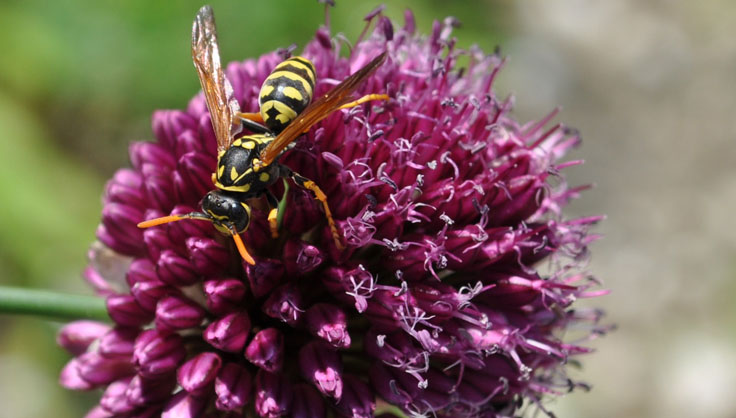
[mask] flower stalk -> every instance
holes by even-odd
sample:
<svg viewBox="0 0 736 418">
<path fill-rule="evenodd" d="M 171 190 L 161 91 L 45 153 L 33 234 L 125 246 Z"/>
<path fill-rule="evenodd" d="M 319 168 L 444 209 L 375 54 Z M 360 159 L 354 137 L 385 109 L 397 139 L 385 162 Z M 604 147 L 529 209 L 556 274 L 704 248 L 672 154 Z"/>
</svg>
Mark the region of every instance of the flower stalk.
<svg viewBox="0 0 736 418">
<path fill-rule="evenodd" d="M 0 313 L 5 314 L 42 316 L 57 320 L 84 319 L 94 319 L 106 321 L 110 320 L 104 300 L 97 297 L 62 293 L 44 290 L 0 286 Z"/>
</svg>

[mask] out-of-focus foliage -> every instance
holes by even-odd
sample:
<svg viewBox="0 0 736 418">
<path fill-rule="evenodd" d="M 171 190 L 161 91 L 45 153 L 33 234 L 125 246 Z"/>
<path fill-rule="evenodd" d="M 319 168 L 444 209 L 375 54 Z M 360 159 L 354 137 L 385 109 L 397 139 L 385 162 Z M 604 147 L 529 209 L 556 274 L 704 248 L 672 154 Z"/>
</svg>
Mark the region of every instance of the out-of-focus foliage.
<svg viewBox="0 0 736 418">
<path fill-rule="evenodd" d="M 130 141 L 150 138 L 150 112 L 160 108 L 182 108 L 200 88 L 190 58 L 191 21 L 202 2 L 157 2 L 138 0 L 115 2 L 26 0 L 0 2 L 0 192 L 0 283 L 89 293 L 79 276 L 85 264 L 85 255 L 99 220 L 100 197 L 105 179 L 117 168 L 128 164 L 127 147 Z M 0 344 L 0 395 L 4 416 L 23 417 L 53 416 L 62 418 L 82 416 L 90 403 L 81 394 L 63 391 L 55 382 L 67 355 L 54 345 L 56 326 L 40 320 L 0 318 L 3 334 Z M 300 48 L 324 21 L 324 7 L 315 0 L 282 1 L 212 2 L 217 17 L 223 61 L 240 60 L 294 44 Z M 430 33 L 432 20 L 454 15 L 464 24 L 457 32 L 462 48 L 477 43 L 489 51 L 499 44 L 508 7 L 501 2 L 421 0 L 388 2 L 385 14 L 400 23 L 407 6 L 414 11 L 419 31 Z M 338 0 L 330 15 L 333 32 L 344 32 L 348 39 L 355 39 L 363 28 L 363 16 L 379 3 Z M 14 385 L 6 384 L 10 375 L 18 377 Z"/>
</svg>

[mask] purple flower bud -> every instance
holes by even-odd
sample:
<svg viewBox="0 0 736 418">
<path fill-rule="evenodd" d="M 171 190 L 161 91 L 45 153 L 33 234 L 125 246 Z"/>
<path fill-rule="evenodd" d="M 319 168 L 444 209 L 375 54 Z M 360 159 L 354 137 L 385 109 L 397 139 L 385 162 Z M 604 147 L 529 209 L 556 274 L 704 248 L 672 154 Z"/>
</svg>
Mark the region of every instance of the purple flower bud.
<svg viewBox="0 0 736 418">
<path fill-rule="evenodd" d="M 287 242 L 284 248 L 284 259 L 288 261 L 285 264 L 287 273 L 291 276 L 300 276 L 315 270 L 324 260 L 325 256 L 318 248 L 303 241 L 294 239 Z"/>
<path fill-rule="evenodd" d="M 105 189 L 104 202 L 113 202 L 125 204 L 127 203 L 137 207 L 141 207 L 145 206 L 145 195 L 141 192 L 142 180 L 142 176 L 138 173 L 129 169 L 121 169 L 116 172 L 111 180 L 106 184 Z"/>
<path fill-rule="evenodd" d="M 60 374 L 59 383 L 64 387 L 71 390 L 89 390 L 98 386 L 82 378 L 80 374 L 80 358 L 78 357 L 71 360 L 65 365 Z"/>
<path fill-rule="evenodd" d="M 166 229 L 167 228 L 157 227 L 155 228 L 149 228 L 143 231 L 143 238 L 148 250 L 148 254 L 151 259 L 155 260 L 159 259 L 163 251 L 173 249 L 176 254 L 183 254 L 183 243 L 172 241 Z"/>
<path fill-rule="evenodd" d="M 201 275 L 210 276 L 214 275 L 220 272 L 227 266 L 230 254 L 226 248 L 212 239 L 193 237 L 186 240 L 186 243 L 192 265 L 195 271 Z"/>
<path fill-rule="evenodd" d="M 152 280 L 150 281 L 140 281 L 134 284 L 131 288 L 131 293 L 137 302 L 145 311 L 153 313 L 155 312 L 158 302 L 163 298 L 170 295 L 177 295 L 181 293 L 176 288 L 157 280 Z"/>
<path fill-rule="evenodd" d="M 128 360 L 131 359 L 134 349 L 134 343 L 141 330 L 134 328 L 128 328 L 116 327 L 105 334 L 100 340 L 98 351 L 103 356 L 109 358 L 120 358 Z"/>
<path fill-rule="evenodd" d="M 320 394 L 313 386 L 301 383 L 294 386 L 293 393 L 293 398 L 291 414 L 292 418 L 323 418 L 326 416 L 326 412 L 323 398 Z"/>
<path fill-rule="evenodd" d="M 139 282 L 158 281 L 158 277 L 155 273 L 155 266 L 148 258 L 139 258 L 132 261 L 126 275 L 126 283 L 131 287 Z"/>
<path fill-rule="evenodd" d="M 245 358 L 258 367 L 270 372 L 275 372 L 281 369 L 283 362 L 284 348 L 283 335 L 276 328 L 267 328 L 256 333 L 252 340 L 245 349 Z"/>
<path fill-rule="evenodd" d="M 394 35 L 394 31 L 393 26 L 391 22 L 388 18 L 384 16 L 379 20 L 379 24 L 382 30 L 387 41 L 391 41 L 392 40 Z"/>
<path fill-rule="evenodd" d="M 341 309 L 334 305 L 323 303 L 313 305 L 305 314 L 305 322 L 310 333 L 323 339 L 332 345 L 337 348 L 349 348 L 351 340 L 347 330 L 347 322 L 345 313 Z"/>
<path fill-rule="evenodd" d="M 245 285 L 240 281 L 236 279 L 215 279 L 204 282 L 204 291 L 207 298 L 206 304 L 209 311 L 216 314 L 222 314 L 234 311 L 240 309 L 246 292 Z"/>
<path fill-rule="evenodd" d="M 304 311 L 302 307 L 302 295 L 294 285 L 288 284 L 280 287 L 273 291 L 268 299 L 262 304 L 262 309 L 265 314 L 275 319 L 278 319 L 292 326 L 296 325 L 301 317 Z"/>
<path fill-rule="evenodd" d="M 137 228 L 137 224 L 143 220 L 143 214 L 141 210 L 132 206 L 112 202 L 105 205 L 102 215 L 102 223 L 98 229 L 97 237 L 108 247 L 122 254 L 135 255 L 140 255 L 145 252 L 142 237 L 142 230 Z"/>
<path fill-rule="evenodd" d="M 166 405 L 161 415 L 162 418 L 196 418 L 201 417 L 207 407 L 207 398 L 199 397 L 189 394 L 185 391 L 181 391 L 173 396 Z"/>
<path fill-rule="evenodd" d="M 99 404 L 92 409 L 85 415 L 85 418 L 111 418 L 112 416 L 113 415 L 103 409 Z"/>
<path fill-rule="evenodd" d="M 176 195 L 179 201 L 191 206 L 196 206 L 198 201 L 202 195 L 197 192 L 196 188 L 192 187 L 192 182 L 187 174 L 179 171 L 173 172 L 173 184 Z"/>
<path fill-rule="evenodd" d="M 405 23 L 404 27 L 404 31 L 409 34 L 414 34 L 415 30 L 415 19 L 412 11 L 408 9 L 406 9 L 404 13 Z"/>
<path fill-rule="evenodd" d="M 132 295 L 112 295 L 107 298 L 106 302 L 108 313 L 113 320 L 121 326 L 136 327 L 142 326 L 148 323 L 153 319 L 153 315 L 142 308 L 136 301 Z"/>
<path fill-rule="evenodd" d="M 174 168 L 176 163 L 169 150 L 159 144 L 150 142 L 138 142 L 130 144 L 129 151 L 132 165 L 140 170 L 144 165 L 149 164 L 155 165 L 170 170 Z"/>
<path fill-rule="evenodd" d="M 108 384 L 124 376 L 132 375 L 134 371 L 132 364 L 125 359 L 112 359 L 106 358 L 95 352 L 88 352 L 78 357 L 78 373 L 81 378 L 93 385 L 101 385 Z"/>
<path fill-rule="evenodd" d="M 320 341 L 313 341 L 302 347 L 299 353 L 299 363 L 301 372 L 303 377 L 314 384 L 317 389 L 325 395 L 339 401 L 342 395 L 343 390 L 342 371 L 342 363 L 340 357 L 333 348 Z"/>
<path fill-rule="evenodd" d="M 181 156 L 179 160 L 179 172 L 185 175 L 188 187 L 192 189 L 194 193 L 199 196 L 204 196 L 208 191 L 212 189 L 211 174 L 216 162 L 214 158 L 199 151 L 192 151 Z"/>
<path fill-rule="evenodd" d="M 161 254 L 157 262 L 157 274 L 161 281 L 172 286 L 185 286 L 193 284 L 199 279 L 194 268 L 186 258 L 180 256 L 171 250 L 164 250 Z"/>
<path fill-rule="evenodd" d="M 288 199 L 288 204 L 283 219 L 283 228 L 292 236 L 300 236 L 315 225 L 320 223 L 325 218 L 319 206 L 315 204 L 313 195 L 309 192 L 293 189 L 289 192 Z"/>
<path fill-rule="evenodd" d="M 355 376 L 346 373 L 343 377 L 344 386 L 342 399 L 335 405 L 339 412 L 347 416 L 355 418 L 368 418 L 373 417 L 376 405 L 373 392 L 368 385 Z"/>
<path fill-rule="evenodd" d="M 220 358 L 217 354 L 210 352 L 204 352 L 194 357 L 182 364 L 177 373 L 177 380 L 182 387 L 188 392 L 193 394 L 202 393 L 212 384 L 219 371 L 222 362 Z"/>
<path fill-rule="evenodd" d="M 293 390 L 291 382 L 283 375 L 270 373 L 263 370 L 259 370 L 256 376 L 255 387 L 255 410 L 261 417 L 274 418 L 289 415 L 293 396 Z"/>
<path fill-rule="evenodd" d="M 152 119 L 152 127 L 154 134 L 165 149 L 171 149 L 175 146 L 177 138 L 180 134 L 186 130 L 196 129 L 198 120 L 191 115 L 185 112 L 177 110 L 159 110 L 154 112 Z"/>
<path fill-rule="evenodd" d="M 209 155 L 211 158 L 213 155 L 206 148 L 203 140 L 199 136 L 196 131 L 190 130 L 186 130 L 177 136 L 176 150 L 175 154 L 181 157 L 188 153 L 195 152 L 199 154 Z"/>
<path fill-rule="evenodd" d="M 245 269 L 251 291 L 255 297 L 259 298 L 269 293 L 274 287 L 278 285 L 284 274 L 285 269 L 281 260 L 269 259 L 259 259 L 255 265 L 247 264 Z"/>
<path fill-rule="evenodd" d="M 171 177 L 171 172 L 167 170 L 162 170 L 161 167 L 146 164 L 143 168 L 144 178 L 144 188 L 148 197 L 149 202 L 153 203 L 155 208 L 165 212 L 170 211 L 177 202 L 174 186 Z"/>
<path fill-rule="evenodd" d="M 131 376 L 123 379 L 110 383 L 101 397 L 100 404 L 104 410 L 116 415 L 120 415 L 128 413 L 135 409 L 135 405 L 129 403 L 125 395 L 126 390 L 131 379 Z"/>
<path fill-rule="evenodd" d="M 245 345 L 250 329 L 251 324 L 247 312 L 238 312 L 229 314 L 211 323 L 205 330 L 203 335 L 204 339 L 214 347 L 221 350 L 229 352 L 240 352 Z"/>
<path fill-rule="evenodd" d="M 57 344 L 64 348 L 73 355 L 77 356 L 85 352 L 91 343 L 106 333 L 111 327 L 106 324 L 89 320 L 79 320 L 67 324 L 61 329 L 57 335 Z"/>
<path fill-rule="evenodd" d="M 411 293 L 417 303 L 417 307 L 428 314 L 433 315 L 440 320 L 448 319 L 455 313 L 461 303 L 457 298 L 455 287 L 439 284 L 425 285 L 418 284 L 412 287 Z"/>
<path fill-rule="evenodd" d="M 165 330 L 174 330 L 190 328 L 200 325 L 204 319 L 205 313 L 204 309 L 191 300 L 182 296 L 167 296 L 159 301 L 156 308 L 156 325 L 158 329 Z"/>
<path fill-rule="evenodd" d="M 186 352 L 182 339 L 178 334 L 170 333 L 164 333 L 154 330 L 148 330 L 142 332 L 135 341 L 133 358 L 139 372 L 143 377 L 152 378 L 159 377 L 174 372 L 185 356 Z"/>
<path fill-rule="evenodd" d="M 137 374 L 129 383 L 125 393 L 126 398 L 129 403 L 139 407 L 152 404 L 158 404 L 166 400 L 170 397 L 176 386 L 176 379 L 173 374 L 156 379 L 149 379 Z"/>
<path fill-rule="evenodd" d="M 219 411 L 235 411 L 240 409 L 250 401 L 252 386 L 253 384 L 251 375 L 246 368 L 236 363 L 226 363 L 220 370 L 215 380 L 215 391 L 217 398 L 215 406 Z"/>
</svg>

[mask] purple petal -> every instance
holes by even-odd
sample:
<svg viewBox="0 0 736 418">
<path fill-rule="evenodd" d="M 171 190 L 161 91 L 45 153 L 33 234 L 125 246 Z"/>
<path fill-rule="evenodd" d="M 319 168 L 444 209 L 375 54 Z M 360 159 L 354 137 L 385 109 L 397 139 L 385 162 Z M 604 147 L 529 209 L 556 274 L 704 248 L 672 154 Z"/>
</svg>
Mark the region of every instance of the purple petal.
<svg viewBox="0 0 736 418">
<path fill-rule="evenodd" d="M 219 373 L 215 380 L 215 391 L 217 395 L 216 408 L 221 411 L 233 411 L 238 410 L 250 401 L 251 393 L 253 384 L 251 375 L 246 368 L 236 363 L 227 363 L 221 368 Z"/>
<path fill-rule="evenodd" d="M 203 335 L 205 340 L 214 347 L 221 350 L 229 352 L 238 352 L 242 350 L 249 334 L 251 325 L 249 317 L 246 312 L 238 312 L 229 314 L 211 323 L 205 330 Z"/>
<path fill-rule="evenodd" d="M 317 389 L 325 395 L 339 401 L 342 395 L 343 390 L 342 371 L 342 363 L 339 354 L 331 347 L 320 341 L 313 341 L 304 346 L 299 353 L 299 363 L 301 372 L 303 377 L 314 384 Z"/>
<path fill-rule="evenodd" d="M 182 296 L 167 296 L 159 301 L 156 308 L 156 327 L 162 330 L 177 330 L 195 327 L 200 325 L 204 319 L 205 313 L 204 309 L 191 300 Z"/>
<path fill-rule="evenodd" d="M 180 391 L 167 403 L 161 416 L 163 418 L 198 418 L 205 410 L 207 406 L 206 398 L 197 397 L 189 394 L 185 391 Z"/>
<path fill-rule="evenodd" d="M 323 303 L 313 305 L 305 314 L 305 322 L 310 333 L 323 339 L 337 348 L 349 348 L 351 340 L 347 330 L 347 318 L 343 310 L 334 305 Z"/>
<path fill-rule="evenodd" d="M 148 330 L 141 333 L 136 340 L 134 348 L 134 361 L 139 373 L 143 376 L 149 378 L 154 378 L 171 373 L 176 370 L 178 366 L 185 357 L 186 353 L 182 338 L 177 334 L 171 333 L 162 333 L 156 330 Z"/>
<path fill-rule="evenodd" d="M 204 291 L 207 298 L 207 306 L 208 310 L 216 314 L 222 314 L 234 311 L 241 308 L 241 304 L 246 293 L 246 287 L 242 282 L 236 279 L 215 279 L 204 282 Z"/>
<path fill-rule="evenodd" d="M 79 320 L 67 324 L 61 329 L 57 335 L 57 344 L 64 348 L 73 355 L 79 355 L 86 351 L 91 343 L 102 336 L 110 329 L 110 325 L 99 322 L 88 320 Z"/>
<path fill-rule="evenodd" d="M 212 384 L 219 371 L 222 362 L 220 358 L 217 354 L 210 352 L 204 352 L 196 356 L 182 364 L 177 373 L 177 380 L 182 387 L 189 393 L 202 393 Z"/>
<path fill-rule="evenodd" d="M 281 332 L 274 328 L 268 328 L 258 332 L 245 349 L 245 357 L 252 363 L 260 368 L 270 372 L 275 372 L 280 370 L 283 364 L 284 348 L 284 338 Z"/>
<path fill-rule="evenodd" d="M 272 418 L 289 415 L 293 396 L 293 390 L 292 385 L 284 375 L 270 373 L 263 370 L 259 370 L 255 383 L 255 411 L 262 417 Z"/>
</svg>

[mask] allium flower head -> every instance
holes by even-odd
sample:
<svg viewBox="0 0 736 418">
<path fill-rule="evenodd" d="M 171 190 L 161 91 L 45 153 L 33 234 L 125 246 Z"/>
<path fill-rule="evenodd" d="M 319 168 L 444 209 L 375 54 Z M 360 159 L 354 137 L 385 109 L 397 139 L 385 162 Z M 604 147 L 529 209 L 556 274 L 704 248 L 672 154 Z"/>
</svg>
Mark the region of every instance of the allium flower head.
<svg viewBox="0 0 736 418">
<path fill-rule="evenodd" d="M 130 149 L 132 168 L 119 170 L 107 185 L 101 222 L 86 277 L 106 299 L 113 327 L 84 322 L 67 325 L 58 341 L 76 357 L 62 370 L 61 383 L 72 390 L 103 389 L 100 404 L 88 416 L 276 416 L 325 417 L 330 409 L 340 416 L 371 417 L 381 405 L 391 404 L 412 416 L 477 417 L 507 416 L 527 404 L 541 408 L 543 396 L 565 392 L 579 385 L 566 377 L 565 366 L 572 356 L 589 351 L 578 344 L 600 333 L 599 312 L 570 307 L 576 299 L 601 294 L 584 272 L 587 244 L 596 238 L 587 231 L 600 217 L 566 220 L 560 210 L 583 188 L 569 188 L 559 171 L 578 162 L 559 162 L 566 152 L 579 142 L 576 132 L 559 125 L 548 126 L 556 111 L 536 123 L 520 124 L 510 116 L 512 100 L 498 98 L 491 88 L 504 59 L 475 49 L 459 50 L 451 36 L 454 19 L 435 22 L 431 36 L 417 36 L 410 11 L 402 28 L 397 28 L 377 11 L 366 19 L 378 23 L 370 36 L 355 43 L 347 58 L 327 29 L 320 29 L 301 54 L 314 61 L 318 76 L 316 95 L 326 91 L 385 50 L 388 60 L 358 88 L 358 94 L 387 93 L 392 99 L 334 113 L 297 141 L 280 162 L 316 182 L 325 192 L 347 249 L 336 249 L 320 206 L 309 193 L 291 186 L 279 238 L 270 238 L 265 205 L 253 202 L 252 224 L 243 237 L 256 259 L 256 265 L 245 264 L 229 238 L 219 234 L 210 223 L 188 220 L 142 230 L 135 225 L 145 219 L 197 210 L 201 198 L 213 187 L 210 178 L 216 162 L 214 135 L 202 93 L 196 96 L 185 110 L 156 111 L 152 119 L 156 141 L 134 143 Z M 227 66 L 227 73 L 243 111 L 256 112 L 259 86 L 286 52 L 280 51 Z M 560 336 L 574 324 L 583 331 L 576 342 L 563 341 Z M 458 58 L 467 57 L 467 67 L 457 68 Z"/>
</svg>

